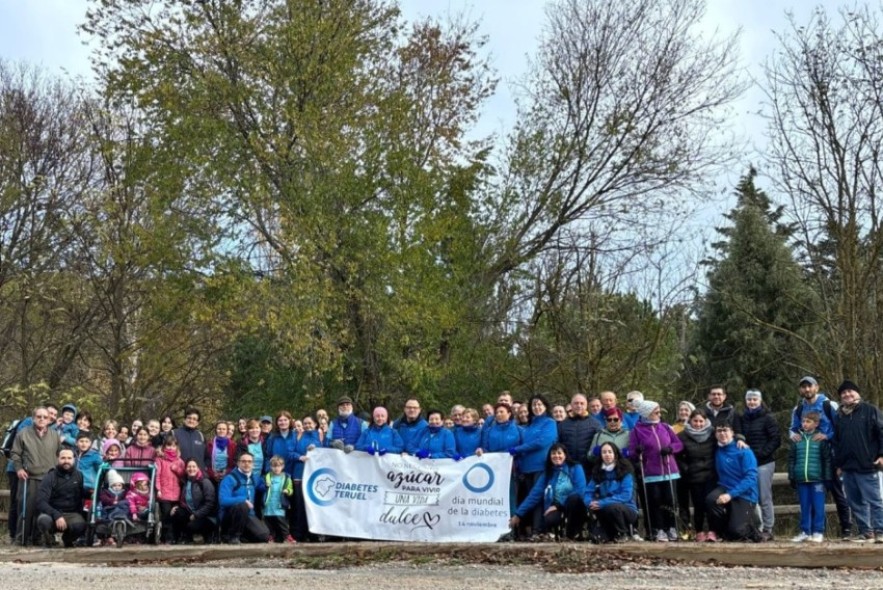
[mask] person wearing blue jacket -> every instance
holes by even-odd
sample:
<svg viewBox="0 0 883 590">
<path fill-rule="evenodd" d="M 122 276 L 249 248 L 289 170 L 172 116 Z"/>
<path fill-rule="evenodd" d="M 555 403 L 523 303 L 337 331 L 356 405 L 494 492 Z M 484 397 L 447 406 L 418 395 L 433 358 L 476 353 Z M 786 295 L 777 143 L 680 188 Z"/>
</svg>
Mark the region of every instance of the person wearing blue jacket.
<svg viewBox="0 0 883 590">
<path fill-rule="evenodd" d="M 550 405 L 544 396 L 538 394 L 532 396 L 528 402 L 529 414 L 528 424 L 522 428 L 522 443 L 513 447 L 511 451 L 517 462 L 517 497 L 520 502 L 524 501 L 532 490 L 546 468 L 549 450 L 557 441 L 558 434 L 557 423 L 549 416 Z M 544 530 L 543 519 L 544 515 L 542 510 L 537 506 L 525 524 L 530 525 L 535 532 Z"/>
<path fill-rule="evenodd" d="M 419 400 L 415 398 L 410 398 L 405 401 L 404 408 L 404 415 L 393 423 L 392 428 L 397 431 L 402 439 L 405 453 L 414 454 L 417 452 L 419 443 L 428 425 L 426 421 L 421 415 L 421 408 Z"/>
<path fill-rule="evenodd" d="M 326 446 L 349 452 L 353 450 L 367 424 L 358 418 L 353 411 L 353 400 L 347 396 L 343 396 L 338 401 L 338 416 L 329 423 L 327 435 L 324 442 Z"/>
<path fill-rule="evenodd" d="M 296 460 L 292 478 L 294 485 L 293 505 L 291 511 L 291 532 L 297 542 L 305 542 L 309 536 L 308 518 L 306 514 L 302 483 L 305 464 L 308 460 L 308 453 L 314 449 L 322 446 L 316 421 L 313 417 L 308 415 L 302 419 L 303 431 L 298 435 L 294 453 Z"/>
<path fill-rule="evenodd" d="M 586 478 L 581 465 L 569 459 L 564 445 L 555 442 L 548 451 L 544 469 L 540 474 L 530 492 L 523 502 L 519 505 L 510 521 L 512 529 L 518 526 L 521 519 L 534 511 L 537 507 L 542 506 L 541 515 L 542 519 L 540 528 L 534 528 L 534 533 L 541 533 L 565 524 L 565 535 L 572 540 L 577 538 L 585 521 L 585 506 L 582 501 L 586 486 Z"/>
<path fill-rule="evenodd" d="M 90 499 L 95 488 L 97 475 L 103 460 L 100 454 L 96 451 L 92 449 L 92 439 L 90 433 L 85 430 L 77 434 L 77 450 L 75 453 L 75 459 L 76 467 L 83 475 L 84 487 L 88 494 Z"/>
<path fill-rule="evenodd" d="M 705 499 L 710 528 L 718 538 L 730 540 L 760 542 L 762 538 L 754 523 L 755 508 L 758 498 L 758 474 L 757 463 L 754 453 L 748 448 L 739 448 L 734 438 L 733 424 L 726 420 L 720 420 L 715 427 L 715 435 L 718 445 L 715 462 L 718 484 Z"/>
<path fill-rule="evenodd" d="M 291 414 L 287 411 L 280 411 L 276 417 L 276 428 L 264 443 L 264 450 L 263 470 L 265 474 L 269 469 L 269 458 L 275 456 L 281 457 L 286 460 L 285 472 L 294 479 L 294 474 L 298 459 L 295 449 L 297 442 L 297 435 L 292 428 L 293 422 Z"/>
<path fill-rule="evenodd" d="M 462 457 L 466 457 L 475 454 L 477 449 L 481 446 L 481 430 L 479 412 L 473 408 L 467 408 L 462 411 L 460 424 L 453 429 L 457 454 Z"/>
<path fill-rule="evenodd" d="M 453 433 L 443 426 L 443 416 L 440 410 L 430 410 L 427 415 L 428 426 L 418 444 L 418 449 L 415 454 L 418 459 L 425 459 L 454 458 L 456 454 L 456 448 Z"/>
<path fill-rule="evenodd" d="M 494 407 L 494 419 L 482 428 L 481 447 L 476 451 L 487 452 L 506 452 L 522 444 L 523 440 L 522 429 L 516 425 L 512 418 L 512 411 L 510 405 L 503 403 L 497 403 Z"/>
<path fill-rule="evenodd" d="M 602 535 L 600 541 L 620 543 L 630 540 L 630 530 L 637 522 L 637 507 L 635 501 L 635 482 L 632 464 L 624 458 L 620 449 L 616 444 L 608 441 L 601 444 L 599 455 L 601 460 L 594 464 L 591 477 L 587 483 L 583 500 L 590 513 L 598 520 Z"/>
<path fill-rule="evenodd" d="M 355 450 L 366 452 L 372 456 L 376 454 L 382 456 L 388 453 L 400 454 L 405 448 L 400 435 L 388 425 L 388 412 L 385 407 L 379 406 L 372 413 L 372 424 L 362 432 L 355 446 Z"/>
<path fill-rule="evenodd" d="M 62 407 L 61 414 L 62 419 L 57 429 L 61 438 L 62 445 L 66 448 L 75 449 L 76 445 L 77 436 L 79 432 L 79 427 L 77 424 L 77 418 L 78 414 L 77 407 L 73 404 L 67 404 Z"/>
<path fill-rule="evenodd" d="M 247 452 L 242 452 L 239 457 L 236 468 L 222 479 L 218 489 L 219 520 L 221 524 L 222 535 L 228 544 L 239 544 L 244 536 L 250 541 L 264 543 L 269 540 L 270 532 L 266 525 L 256 516 L 255 507 L 266 488 L 264 481 L 258 474 L 253 473 L 253 456 Z"/>
</svg>

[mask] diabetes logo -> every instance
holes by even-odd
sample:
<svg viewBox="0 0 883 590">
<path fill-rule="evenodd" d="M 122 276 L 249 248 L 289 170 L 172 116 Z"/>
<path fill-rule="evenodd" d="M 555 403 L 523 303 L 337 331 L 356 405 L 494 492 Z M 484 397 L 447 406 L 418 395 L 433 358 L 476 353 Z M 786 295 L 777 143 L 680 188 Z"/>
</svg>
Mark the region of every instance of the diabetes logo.
<svg viewBox="0 0 883 590">
<path fill-rule="evenodd" d="M 468 490 L 474 493 L 483 493 L 487 491 L 493 486 L 495 478 L 493 471 L 486 463 L 477 463 L 464 474 L 462 480 L 463 486 Z"/>
<path fill-rule="evenodd" d="M 307 483 L 307 492 L 310 499 L 313 503 L 319 506 L 328 506 L 334 503 L 337 498 L 335 488 L 337 487 L 338 477 L 337 473 L 331 468 L 320 468 L 313 473 Z"/>
</svg>

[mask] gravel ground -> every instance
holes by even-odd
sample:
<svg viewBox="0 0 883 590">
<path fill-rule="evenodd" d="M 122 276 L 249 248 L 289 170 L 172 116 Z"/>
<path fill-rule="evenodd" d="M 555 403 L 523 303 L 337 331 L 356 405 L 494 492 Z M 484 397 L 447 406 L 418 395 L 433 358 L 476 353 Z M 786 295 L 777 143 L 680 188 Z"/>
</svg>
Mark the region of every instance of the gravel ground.
<svg viewBox="0 0 883 590">
<path fill-rule="evenodd" d="M 364 588 L 372 590 L 482 590 L 525 589 L 538 590 L 594 587 L 606 590 L 655 589 L 675 590 L 754 589 L 803 589 L 836 588 L 844 590 L 883 587 L 883 574 L 877 571 L 809 570 L 777 568 L 738 568 L 678 566 L 632 567 L 586 574 L 553 574 L 530 566 L 446 565 L 387 563 L 335 570 L 289 569 L 283 560 L 270 560 L 235 564 L 230 561 L 173 567 L 161 566 L 132 566 L 116 567 L 63 564 L 0 564 L 0 587 L 18 590 L 63 590 L 71 587 L 80 590 L 118 590 L 122 588 L 154 588 L 200 590 L 241 590 L 245 588 L 291 588 L 306 584 L 313 590 L 338 590 L 342 588 Z"/>
</svg>

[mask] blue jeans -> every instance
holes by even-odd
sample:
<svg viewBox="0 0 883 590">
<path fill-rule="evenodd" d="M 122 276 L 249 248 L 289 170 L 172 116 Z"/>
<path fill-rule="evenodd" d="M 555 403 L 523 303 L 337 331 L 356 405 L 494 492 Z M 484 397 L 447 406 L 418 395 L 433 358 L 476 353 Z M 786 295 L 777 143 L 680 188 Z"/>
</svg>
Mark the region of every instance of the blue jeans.
<svg viewBox="0 0 883 590">
<path fill-rule="evenodd" d="M 859 534 L 878 533 L 883 533 L 883 501 L 877 472 L 865 473 L 850 471 L 843 471 L 843 483 L 847 498 L 859 530 Z"/>
<path fill-rule="evenodd" d="M 797 483 L 797 491 L 800 507 L 800 527 L 801 531 L 807 534 L 819 533 L 824 534 L 825 530 L 825 509 L 826 487 L 823 482 Z"/>
</svg>

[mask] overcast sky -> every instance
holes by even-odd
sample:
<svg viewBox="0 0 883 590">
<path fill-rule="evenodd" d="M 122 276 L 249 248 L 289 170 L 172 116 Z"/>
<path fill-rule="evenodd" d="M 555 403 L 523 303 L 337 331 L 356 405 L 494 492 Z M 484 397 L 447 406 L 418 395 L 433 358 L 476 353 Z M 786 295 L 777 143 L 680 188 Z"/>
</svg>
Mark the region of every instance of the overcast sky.
<svg viewBox="0 0 883 590">
<path fill-rule="evenodd" d="M 401 0 L 404 17 L 410 19 L 429 14 L 441 16 L 461 14 L 481 22 L 481 30 L 489 39 L 488 48 L 502 81 L 495 97 L 487 106 L 481 127 L 489 132 L 506 130 L 514 118 L 511 83 L 524 72 L 527 55 L 533 53 L 544 22 L 544 3 L 539 0 Z M 0 57 L 9 60 L 22 60 L 42 65 L 51 71 L 89 76 L 88 53 L 76 31 L 76 25 L 83 21 L 87 0 L 0 0 Z M 792 11 L 798 23 L 806 23 L 813 8 L 822 3 L 832 12 L 844 2 L 800 0 L 709 0 L 705 26 L 708 31 L 718 30 L 726 35 L 741 27 L 741 57 L 743 65 L 751 76 L 759 77 L 761 64 L 775 50 L 776 42 L 773 32 L 787 29 L 786 11 Z M 745 94 L 734 110 L 733 127 L 752 145 L 762 145 L 764 128 L 761 119 L 754 114 L 761 108 L 762 94 L 756 89 Z M 720 180 L 721 189 L 728 192 L 744 171 L 743 165 Z"/>
</svg>

